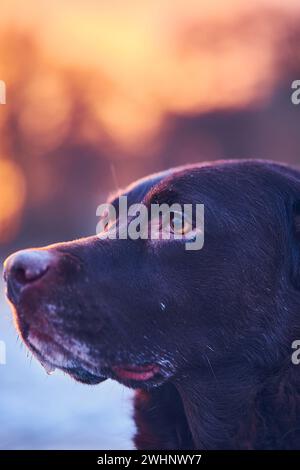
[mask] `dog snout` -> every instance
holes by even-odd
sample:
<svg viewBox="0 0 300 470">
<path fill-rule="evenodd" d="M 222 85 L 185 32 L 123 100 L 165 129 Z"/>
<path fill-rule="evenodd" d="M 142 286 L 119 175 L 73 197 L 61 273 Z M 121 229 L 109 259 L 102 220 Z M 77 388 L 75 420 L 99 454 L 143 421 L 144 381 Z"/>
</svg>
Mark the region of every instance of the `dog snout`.
<svg viewBox="0 0 300 470">
<path fill-rule="evenodd" d="M 55 259 L 55 255 L 49 251 L 45 250 L 23 250 L 12 255 L 4 262 L 4 279 L 7 283 L 8 293 L 12 301 L 18 301 L 22 289 L 29 284 L 42 278 L 46 273 L 54 265 Z"/>
</svg>

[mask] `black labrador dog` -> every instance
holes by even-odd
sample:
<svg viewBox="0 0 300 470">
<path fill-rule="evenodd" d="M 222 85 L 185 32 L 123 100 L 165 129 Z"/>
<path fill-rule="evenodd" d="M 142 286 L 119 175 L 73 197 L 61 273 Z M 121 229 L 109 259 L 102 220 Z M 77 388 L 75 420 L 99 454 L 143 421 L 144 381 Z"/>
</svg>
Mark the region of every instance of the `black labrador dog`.
<svg viewBox="0 0 300 470">
<path fill-rule="evenodd" d="M 16 324 L 25 343 L 46 369 L 60 368 L 82 383 L 97 384 L 109 377 L 136 389 L 134 414 L 137 426 L 136 447 L 142 449 L 300 449 L 300 371 L 292 360 L 292 343 L 300 337 L 300 172 L 292 168 L 270 162 L 252 160 L 238 160 L 188 166 L 170 170 L 139 181 L 125 190 L 129 203 L 194 203 L 205 204 L 205 241 L 202 250 L 187 251 L 182 240 L 102 239 L 97 236 L 38 249 L 21 251 L 9 257 L 4 266 L 8 297 L 13 306 Z M 117 197 L 112 203 L 117 207 Z"/>
</svg>

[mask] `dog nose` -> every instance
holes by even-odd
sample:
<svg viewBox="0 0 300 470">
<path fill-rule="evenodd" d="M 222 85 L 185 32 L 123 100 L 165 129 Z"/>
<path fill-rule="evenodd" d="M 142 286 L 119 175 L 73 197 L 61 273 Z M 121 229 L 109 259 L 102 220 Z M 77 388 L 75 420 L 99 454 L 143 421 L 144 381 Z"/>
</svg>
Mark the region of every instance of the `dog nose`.
<svg viewBox="0 0 300 470">
<path fill-rule="evenodd" d="M 17 300 L 21 292 L 23 287 L 43 277 L 48 270 L 53 265 L 54 259 L 54 255 L 46 250 L 23 250 L 12 255 L 4 262 L 4 280 L 6 281 L 8 289 L 8 294 L 11 294 L 12 300 Z"/>
</svg>

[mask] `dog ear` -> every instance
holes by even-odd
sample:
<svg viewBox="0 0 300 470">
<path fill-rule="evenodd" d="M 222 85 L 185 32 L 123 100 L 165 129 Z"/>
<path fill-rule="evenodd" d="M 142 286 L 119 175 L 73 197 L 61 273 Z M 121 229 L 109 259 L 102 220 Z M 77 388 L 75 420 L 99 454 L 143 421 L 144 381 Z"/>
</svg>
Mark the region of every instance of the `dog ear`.
<svg viewBox="0 0 300 470">
<path fill-rule="evenodd" d="M 300 199 L 293 203 L 292 212 L 292 257 L 291 262 L 292 260 L 292 280 L 293 284 L 296 288 L 300 290 Z"/>
</svg>

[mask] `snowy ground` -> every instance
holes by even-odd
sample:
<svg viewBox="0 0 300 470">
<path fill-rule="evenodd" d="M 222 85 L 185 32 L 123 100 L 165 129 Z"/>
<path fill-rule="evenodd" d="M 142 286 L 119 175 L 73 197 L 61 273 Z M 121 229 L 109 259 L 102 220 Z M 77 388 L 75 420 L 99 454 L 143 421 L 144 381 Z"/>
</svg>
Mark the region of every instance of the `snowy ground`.
<svg viewBox="0 0 300 470">
<path fill-rule="evenodd" d="M 102 384 L 93 387 L 79 384 L 58 372 L 48 377 L 44 370 L 35 359 L 31 360 L 27 357 L 25 347 L 17 343 L 15 331 L 11 321 L 10 310 L 4 299 L 2 281 L 0 281 L 0 340 L 6 342 L 6 365 L 0 365 L 0 449 L 132 449 L 131 439 L 134 432 L 134 427 L 131 417 L 131 392 L 112 381 L 107 381 Z"/>
</svg>

